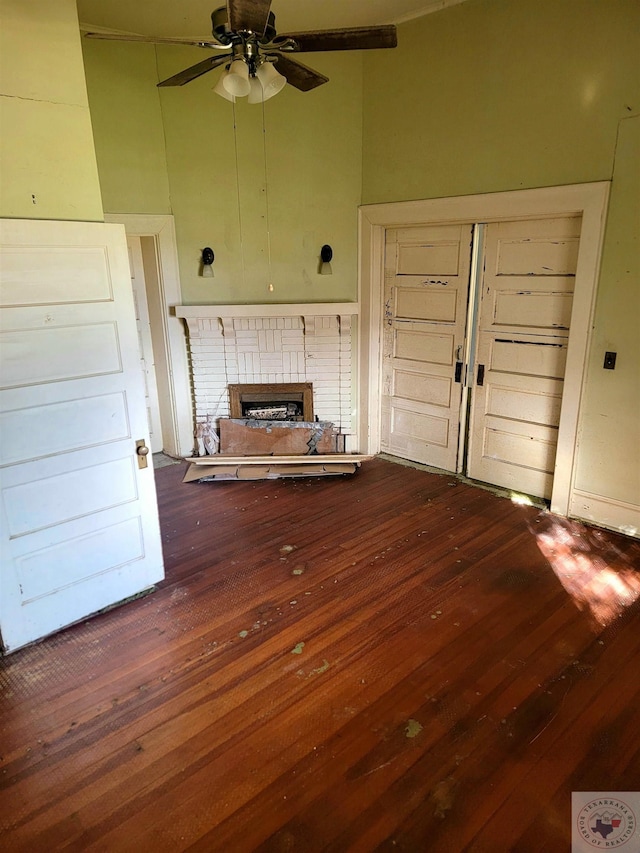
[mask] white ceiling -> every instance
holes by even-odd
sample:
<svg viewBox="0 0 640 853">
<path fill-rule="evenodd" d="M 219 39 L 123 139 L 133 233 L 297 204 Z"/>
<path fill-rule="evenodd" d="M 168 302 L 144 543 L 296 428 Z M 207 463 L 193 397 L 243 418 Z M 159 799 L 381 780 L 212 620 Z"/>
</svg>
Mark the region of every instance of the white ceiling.
<svg viewBox="0 0 640 853">
<path fill-rule="evenodd" d="M 127 0 L 77 0 L 79 19 L 82 25 L 90 28 L 105 28 L 122 32 L 169 37 L 173 36 L 202 38 L 211 35 L 210 14 L 218 6 L 223 5 L 222 0 Z M 400 23 L 459 3 L 465 0 L 273 0 L 271 7 L 276 16 L 276 25 L 279 32 L 375 25 L 387 23 Z"/>
</svg>

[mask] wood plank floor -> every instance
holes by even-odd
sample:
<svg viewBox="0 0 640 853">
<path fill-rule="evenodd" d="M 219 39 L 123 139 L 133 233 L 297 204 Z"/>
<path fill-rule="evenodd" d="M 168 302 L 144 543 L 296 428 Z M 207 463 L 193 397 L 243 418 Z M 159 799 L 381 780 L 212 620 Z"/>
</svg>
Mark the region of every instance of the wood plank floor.
<svg viewBox="0 0 640 853">
<path fill-rule="evenodd" d="M 156 593 L 93 619 L 0 661 L 0 830 L 2 851 L 321 851 L 569 851 L 572 791 L 632 791 L 640 789 L 640 574 L 640 542 L 564 520 L 445 477 L 376 458 L 351 477 L 286 481 L 182 484 L 182 464 L 156 471 L 167 577 Z"/>
</svg>

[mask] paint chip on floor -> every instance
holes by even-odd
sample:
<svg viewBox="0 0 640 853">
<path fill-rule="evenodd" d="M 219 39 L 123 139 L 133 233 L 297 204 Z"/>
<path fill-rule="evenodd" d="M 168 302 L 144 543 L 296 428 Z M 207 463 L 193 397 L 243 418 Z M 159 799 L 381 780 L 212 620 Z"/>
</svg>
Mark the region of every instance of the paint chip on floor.
<svg viewBox="0 0 640 853">
<path fill-rule="evenodd" d="M 301 654 L 305 645 L 305 641 L 300 641 L 302 642 L 297 643 L 295 647 L 292 649 L 291 654 Z"/>
<path fill-rule="evenodd" d="M 423 726 L 417 721 L 413 719 L 409 719 L 405 727 L 405 736 L 410 739 L 414 738 L 423 730 Z"/>
</svg>

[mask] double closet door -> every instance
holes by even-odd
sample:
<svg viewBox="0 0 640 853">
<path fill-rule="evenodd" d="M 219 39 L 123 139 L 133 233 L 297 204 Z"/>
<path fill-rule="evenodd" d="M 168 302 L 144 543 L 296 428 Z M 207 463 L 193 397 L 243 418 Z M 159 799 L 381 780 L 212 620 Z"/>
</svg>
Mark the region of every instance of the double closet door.
<svg viewBox="0 0 640 853">
<path fill-rule="evenodd" d="M 383 327 L 382 451 L 528 494 L 547 498 L 551 496 L 581 221 L 578 216 L 499 223 L 408 227 L 386 231 Z"/>
</svg>

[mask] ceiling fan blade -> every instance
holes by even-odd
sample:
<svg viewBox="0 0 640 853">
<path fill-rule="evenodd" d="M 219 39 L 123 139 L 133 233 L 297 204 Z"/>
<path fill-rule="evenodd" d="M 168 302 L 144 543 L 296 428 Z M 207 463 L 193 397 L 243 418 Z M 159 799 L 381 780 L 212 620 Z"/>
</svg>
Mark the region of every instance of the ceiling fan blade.
<svg viewBox="0 0 640 853">
<path fill-rule="evenodd" d="M 181 86 L 212 70 L 230 59 L 231 54 L 212 56 L 164 80 L 157 84 L 158 87 Z"/>
<path fill-rule="evenodd" d="M 233 31 L 252 31 L 261 37 L 264 33 L 266 28 L 271 4 L 271 0 L 227 0 L 229 23 L 229 28 Z"/>
<path fill-rule="evenodd" d="M 327 82 L 329 78 L 295 60 L 280 53 L 277 58 L 276 67 L 277 71 L 283 75 L 291 85 L 301 91 L 309 91 Z"/>
<path fill-rule="evenodd" d="M 397 46 L 397 31 L 395 25 L 379 26 L 303 32 L 295 33 L 281 34 L 273 41 L 276 46 L 281 40 L 292 39 L 297 43 L 299 52 L 392 48 Z"/>
<path fill-rule="evenodd" d="M 219 48 L 222 46 L 208 39 L 198 40 L 191 38 L 153 37 L 141 35 L 129 35 L 116 33 L 102 32 L 85 32 L 83 37 L 94 39 L 110 40 L 156 44 L 189 45 L 193 46 Z"/>
</svg>

